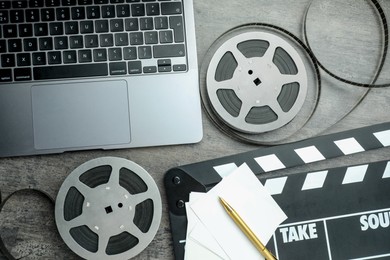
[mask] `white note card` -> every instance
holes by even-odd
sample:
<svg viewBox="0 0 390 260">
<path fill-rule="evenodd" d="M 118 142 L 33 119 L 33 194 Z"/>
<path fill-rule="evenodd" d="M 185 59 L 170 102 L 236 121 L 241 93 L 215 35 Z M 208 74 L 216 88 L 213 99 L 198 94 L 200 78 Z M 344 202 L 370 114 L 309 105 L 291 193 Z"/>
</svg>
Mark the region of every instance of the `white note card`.
<svg viewBox="0 0 390 260">
<path fill-rule="evenodd" d="M 187 215 L 190 211 L 191 231 L 187 231 L 187 243 L 190 238 L 191 243 L 197 242 L 197 246 L 201 245 L 212 253 L 213 257 L 209 259 L 231 259 L 235 260 L 250 259 L 263 259 L 260 254 L 250 241 L 229 216 L 219 201 L 219 197 L 224 198 L 237 212 L 264 244 L 268 242 L 277 228 L 287 217 L 269 193 L 246 164 L 244 164 L 237 169 L 225 178 L 207 193 L 197 195 L 195 200 L 190 201 L 187 205 Z M 190 250 L 200 250 L 196 247 L 186 246 L 186 254 L 191 255 Z M 187 260 L 191 259 L 186 257 Z"/>
</svg>

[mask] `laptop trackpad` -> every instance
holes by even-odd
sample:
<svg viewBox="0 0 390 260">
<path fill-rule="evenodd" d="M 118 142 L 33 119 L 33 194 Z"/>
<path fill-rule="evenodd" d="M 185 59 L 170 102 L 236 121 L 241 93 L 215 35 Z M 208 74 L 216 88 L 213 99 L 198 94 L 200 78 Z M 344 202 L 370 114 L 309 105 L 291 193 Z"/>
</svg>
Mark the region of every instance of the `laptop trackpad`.
<svg viewBox="0 0 390 260">
<path fill-rule="evenodd" d="M 119 81 L 105 81 L 81 83 L 57 84 L 37 85 L 32 87 L 32 98 L 34 141 L 36 149 L 50 149 L 76 148 L 85 147 L 124 144 L 130 142 L 130 127 L 129 116 L 128 93 L 127 85 L 126 81 L 117 80 Z"/>
</svg>

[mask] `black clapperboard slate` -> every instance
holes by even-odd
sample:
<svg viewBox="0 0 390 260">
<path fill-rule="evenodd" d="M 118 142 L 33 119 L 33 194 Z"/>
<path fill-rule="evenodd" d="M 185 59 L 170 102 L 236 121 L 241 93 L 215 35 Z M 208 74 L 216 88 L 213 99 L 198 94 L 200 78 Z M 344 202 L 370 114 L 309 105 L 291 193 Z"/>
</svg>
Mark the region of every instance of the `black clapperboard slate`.
<svg viewBox="0 0 390 260">
<path fill-rule="evenodd" d="M 267 245 L 271 251 L 275 253 L 280 260 L 289 259 L 334 259 L 375 258 L 390 257 L 390 164 L 386 161 L 324 170 L 319 172 L 307 172 L 265 179 L 261 173 L 270 172 L 270 166 L 265 167 L 258 158 L 270 158 L 277 161 L 280 169 L 365 151 L 390 146 L 390 123 L 381 124 L 314 138 L 294 143 L 259 149 L 253 151 L 173 168 L 166 173 L 164 181 L 168 202 L 170 221 L 176 260 L 184 259 L 184 251 L 187 222 L 184 202 L 189 201 L 189 193 L 193 191 L 206 192 L 223 179 L 217 172 L 218 166 L 247 164 L 266 187 L 274 187 L 273 197 L 289 218 L 280 225 Z M 298 152 L 302 149 L 314 154 L 314 158 L 309 158 L 304 154 Z"/>
</svg>

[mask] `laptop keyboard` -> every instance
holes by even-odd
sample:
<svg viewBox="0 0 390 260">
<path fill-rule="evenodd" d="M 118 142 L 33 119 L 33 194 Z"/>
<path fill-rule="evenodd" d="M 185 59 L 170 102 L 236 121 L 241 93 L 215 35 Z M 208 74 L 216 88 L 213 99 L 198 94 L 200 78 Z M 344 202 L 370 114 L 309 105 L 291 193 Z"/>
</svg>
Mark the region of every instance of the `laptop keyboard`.
<svg viewBox="0 0 390 260">
<path fill-rule="evenodd" d="M 157 73 L 170 73 L 187 70 L 183 9 L 182 1 L 172 0 L 14 0 L 0 0 L 0 82 L 42 80 L 104 76 L 152 74 Z"/>
</svg>

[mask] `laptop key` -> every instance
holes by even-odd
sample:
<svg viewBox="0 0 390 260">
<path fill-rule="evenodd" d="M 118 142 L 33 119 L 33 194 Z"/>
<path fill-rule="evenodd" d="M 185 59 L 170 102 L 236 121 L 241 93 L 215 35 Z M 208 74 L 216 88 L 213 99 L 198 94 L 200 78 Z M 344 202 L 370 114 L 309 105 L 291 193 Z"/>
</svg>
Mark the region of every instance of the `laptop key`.
<svg viewBox="0 0 390 260">
<path fill-rule="evenodd" d="M 50 35 L 62 35 L 64 31 L 63 25 L 64 24 L 60 22 L 56 22 L 54 23 L 50 23 L 49 28 Z"/>
<path fill-rule="evenodd" d="M 64 51 L 63 54 L 63 61 L 65 64 L 70 63 L 76 63 L 77 61 L 77 56 L 76 51 Z"/>
<path fill-rule="evenodd" d="M 25 16 L 27 22 L 38 22 L 40 18 L 39 17 L 39 9 L 27 9 L 25 14 L 26 18 Z"/>
<path fill-rule="evenodd" d="M 9 39 L 8 42 L 8 51 L 11 52 L 18 52 L 22 51 L 22 43 L 21 39 Z"/>
<path fill-rule="evenodd" d="M 107 32 L 109 31 L 109 27 L 108 22 L 107 20 L 96 20 L 95 22 L 96 32 L 100 33 Z"/>
<path fill-rule="evenodd" d="M 61 53 L 60 51 L 51 51 L 53 52 L 48 52 L 47 57 L 48 55 L 48 63 L 51 64 L 61 64 L 62 60 Z"/>
<path fill-rule="evenodd" d="M 28 2 L 26 1 L 12 1 L 12 7 L 16 9 L 19 8 L 27 8 L 28 6 Z"/>
<path fill-rule="evenodd" d="M 80 63 L 87 62 L 92 62 L 92 55 L 91 50 L 87 49 L 89 50 L 79 50 L 78 53 L 78 59 Z"/>
<path fill-rule="evenodd" d="M 1 66 L 4 67 L 14 67 L 15 65 L 15 58 L 14 54 L 5 54 L 1 55 Z"/>
<path fill-rule="evenodd" d="M 23 23 L 24 21 L 24 14 L 23 10 L 11 10 L 10 13 L 11 22 L 14 23 Z"/>
<path fill-rule="evenodd" d="M 186 64 L 176 64 L 178 65 L 173 65 L 173 70 L 176 71 L 185 71 L 187 69 Z"/>
<path fill-rule="evenodd" d="M 151 47 L 149 46 L 141 46 L 139 47 L 138 48 L 138 55 L 139 59 L 148 59 L 152 58 L 152 54 Z"/>
<path fill-rule="evenodd" d="M 142 71 L 142 66 L 141 61 L 129 61 L 128 64 L 128 73 L 131 74 L 140 74 Z"/>
<path fill-rule="evenodd" d="M 108 51 L 108 57 L 110 61 L 117 61 L 122 60 L 122 53 L 121 48 L 109 48 Z"/>
<path fill-rule="evenodd" d="M 0 9 L 10 9 L 11 7 L 11 1 L 9 0 L 1 0 L 0 3 Z"/>
<path fill-rule="evenodd" d="M 107 4 L 110 2 L 107 0 L 94 0 L 94 4 Z"/>
<path fill-rule="evenodd" d="M 76 5 L 76 0 L 62 0 L 62 5 L 65 6 L 71 6 Z"/>
<path fill-rule="evenodd" d="M 17 81 L 21 81 L 32 80 L 31 69 L 29 68 L 16 68 L 14 71 L 14 80 Z"/>
<path fill-rule="evenodd" d="M 99 6 L 91 6 L 87 7 L 87 18 L 90 19 L 95 19 L 100 18 L 100 10 Z"/>
<path fill-rule="evenodd" d="M 60 6 L 60 0 L 46 0 L 45 3 L 46 7 L 47 6 L 53 7 Z"/>
<path fill-rule="evenodd" d="M 17 56 L 17 65 L 20 66 L 30 66 L 31 64 L 31 60 L 30 53 L 18 53 Z"/>
<path fill-rule="evenodd" d="M 85 7 L 83 6 L 79 6 L 77 7 L 72 7 L 71 10 L 71 15 L 73 20 L 80 20 L 85 19 Z"/>
<path fill-rule="evenodd" d="M 123 55 L 125 60 L 135 60 L 137 57 L 137 52 L 136 47 L 124 47 L 123 50 Z"/>
<path fill-rule="evenodd" d="M 94 49 L 93 52 L 94 61 L 98 62 L 103 61 L 107 61 L 107 53 L 106 49 Z"/>
<path fill-rule="evenodd" d="M 0 10 L 0 24 L 3 24 L 8 23 L 9 19 L 9 17 L 8 10 Z"/>
<path fill-rule="evenodd" d="M 110 75 L 125 75 L 127 72 L 126 67 L 126 63 L 124 62 L 117 62 L 113 63 L 110 63 L 109 67 L 110 69 Z"/>
<path fill-rule="evenodd" d="M 155 15 L 159 15 L 160 14 L 160 10 L 159 5 L 158 3 L 151 3 L 146 5 L 146 11 L 147 15 L 151 16 Z"/>
<path fill-rule="evenodd" d="M 143 68 L 143 72 L 146 73 L 153 73 L 157 72 L 157 70 L 156 66 L 146 66 Z"/>
<path fill-rule="evenodd" d="M 7 44 L 6 40 L 4 40 L 0 39 L 0 53 L 4 53 L 6 52 Z"/>
<path fill-rule="evenodd" d="M 32 61 L 33 65 L 45 65 L 46 63 L 46 53 L 44 52 L 36 52 L 32 54 Z"/>
<path fill-rule="evenodd" d="M 159 58 L 176 57 L 180 57 L 185 56 L 185 51 L 184 44 L 172 44 L 168 45 L 157 45 L 153 47 L 154 58 Z"/>
<path fill-rule="evenodd" d="M 30 3 L 30 7 L 43 7 L 44 5 L 44 0 L 30 0 L 29 3 Z"/>
<path fill-rule="evenodd" d="M 55 9 L 53 8 L 44 8 L 46 9 L 41 9 L 41 20 L 44 21 L 54 21 L 55 19 Z"/>
<path fill-rule="evenodd" d="M 32 24 L 19 24 L 19 36 L 22 37 L 29 37 L 33 36 L 33 28 Z"/>
<path fill-rule="evenodd" d="M 105 18 L 111 18 L 115 17 L 115 7 L 112 5 L 106 5 L 101 7 L 102 17 Z"/>
<path fill-rule="evenodd" d="M 183 20 L 181 16 L 172 16 L 169 18 L 170 22 L 170 28 L 173 29 L 175 42 L 184 42 L 184 35 Z"/>
<path fill-rule="evenodd" d="M 15 25 L 4 25 L 3 28 L 3 37 L 6 38 L 12 38 L 17 37 L 17 26 Z"/>
<path fill-rule="evenodd" d="M 182 7 L 181 2 L 168 2 L 166 3 L 161 3 L 161 12 L 163 15 L 167 15 L 180 14 L 182 13 Z"/>
<path fill-rule="evenodd" d="M 134 4 L 132 5 L 131 6 L 131 12 L 133 16 L 145 16 L 145 9 L 144 4 Z"/>
<path fill-rule="evenodd" d="M 53 42 L 51 37 L 46 37 L 42 38 L 39 38 L 39 49 L 42 50 L 52 50 L 53 48 Z"/>
<path fill-rule="evenodd" d="M 70 20 L 70 9 L 66 7 L 62 8 L 57 8 L 56 11 L 57 20 L 60 21 Z"/>
<path fill-rule="evenodd" d="M 10 69 L 0 69 L 0 82 L 8 82 L 12 81 L 12 70 Z"/>
<path fill-rule="evenodd" d="M 44 67 L 37 67 L 33 68 L 33 74 L 35 80 L 53 79 L 70 78 L 85 77 L 104 76 L 108 76 L 108 65 L 105 63 L 98 63 L 94 64 L 87 64 L 67 65 Z"/>
</svg>

